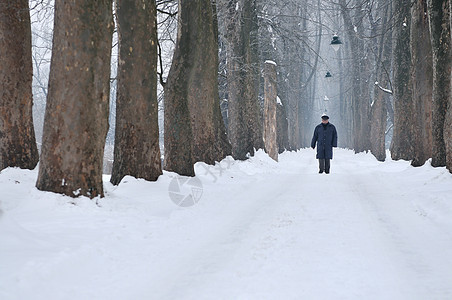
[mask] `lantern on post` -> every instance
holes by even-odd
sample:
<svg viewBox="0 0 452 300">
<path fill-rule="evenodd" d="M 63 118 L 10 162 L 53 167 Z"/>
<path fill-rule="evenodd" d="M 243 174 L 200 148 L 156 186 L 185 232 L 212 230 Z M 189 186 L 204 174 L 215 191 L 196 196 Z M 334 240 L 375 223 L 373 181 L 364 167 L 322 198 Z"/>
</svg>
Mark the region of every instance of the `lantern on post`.
<svg viewBox="0 0 452 300">
<path fill-rule="evenodd" d="M 330 44 L 335 51 L 338 51 L 340 47 L 342 44 L 341 40 L 339 38 L 335 33 L 333 36 L 332 42 L 331 40 Z"/>
</svg>

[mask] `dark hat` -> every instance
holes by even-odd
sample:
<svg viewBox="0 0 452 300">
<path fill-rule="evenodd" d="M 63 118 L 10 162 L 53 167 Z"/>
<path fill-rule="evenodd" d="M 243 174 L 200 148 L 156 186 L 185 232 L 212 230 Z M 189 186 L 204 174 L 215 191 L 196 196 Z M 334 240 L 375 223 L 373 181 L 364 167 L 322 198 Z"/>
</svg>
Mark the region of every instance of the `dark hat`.
<svg viewBox="0 0 452 300">
<path fill-rule="evenodd" d="M 323 113 L 321 117 L 324 121 L 325 120 L 329 119 L 329 116 L 328 115 L 324 113 L 324 115 Z"/>
</svg>

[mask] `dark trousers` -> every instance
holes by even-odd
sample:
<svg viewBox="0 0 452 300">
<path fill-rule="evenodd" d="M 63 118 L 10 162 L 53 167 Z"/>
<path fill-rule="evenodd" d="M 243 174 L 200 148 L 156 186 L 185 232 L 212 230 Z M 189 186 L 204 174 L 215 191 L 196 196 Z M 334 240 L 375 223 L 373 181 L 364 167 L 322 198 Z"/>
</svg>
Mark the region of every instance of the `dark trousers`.
<svg viewBox="0 0 452 300">
<path fill-rule="evenodd" d="M 321 172 L 324 172 L 329 173 L 330 169 L 330 159 L 319 159 L 319 168 Z"/>
</svg>

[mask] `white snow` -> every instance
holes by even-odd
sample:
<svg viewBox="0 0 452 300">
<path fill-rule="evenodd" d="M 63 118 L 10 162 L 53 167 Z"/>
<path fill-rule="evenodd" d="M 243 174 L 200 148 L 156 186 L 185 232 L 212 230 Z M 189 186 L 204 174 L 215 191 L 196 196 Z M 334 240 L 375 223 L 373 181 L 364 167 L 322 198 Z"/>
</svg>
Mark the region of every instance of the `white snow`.
<svg viewBox="0 0 452 300">
<path fill-rule="evenodd" d="M 0 173 L 0 281 L 0 299 L 300 299 L 452 299 L 452 175 L 444 168 L 433 168 L 428 164 L 415 169 L 406 161 L 377 162 L 371 154 L 355 154 L 350 150 L 336 149 L 330 175 L 318 174 L 314 149 L 281 153 L 278 164 L 261 151 L 247 161 L 241 162 L 228 158 L 215 166 L 196 163 L 197 178 L 202 182 L 202 193 L 196 204 L 188 208 L 179 207 L 170 200 L 168 188 L 176 174 L 166 172 L 154 183 L 126 176 L 119 186 L 112 186 L 105 177 L 106 197 L 101 199 L 72 198 L 37 190 L 34 186 L 38 172 L 9 168 Z M 185 186 L 180 193 L 190 193 L 189 187 Z"/>
<path fill-rule="evenodd" d="M 377 80 L 374 84 L 381 90 L 384 92 L 391 94 L 393 94 L 392 90 L 387 89 L 381 86 Z"/>
<path fill-rule="evenodd" d="M 267 60 L 266 59 L 265 64 L 271 64 L 275 66 L 277 66 L 276 62 L 275 62 L 271 60 Z"/>
</svg>

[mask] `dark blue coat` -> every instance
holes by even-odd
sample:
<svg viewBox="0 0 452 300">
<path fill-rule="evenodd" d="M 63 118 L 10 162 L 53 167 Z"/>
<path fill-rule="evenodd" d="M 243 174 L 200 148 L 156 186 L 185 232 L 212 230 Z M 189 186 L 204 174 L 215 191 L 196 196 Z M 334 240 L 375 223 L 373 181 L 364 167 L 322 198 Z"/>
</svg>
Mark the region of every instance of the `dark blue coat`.
<svg viewBox="0 0 452 300">
<path fill-rule="evenodd" d="M 316 159 L 332 159 L 333 155 L 332 147 L 337 147 L 337 132 L 335 126 L 328 122 L 325 128 L 322 124 L 317 125 L 315 129 L 311 144 L 311 147 L 314 148 L 317 142 L 317 152 Z"/>
</svg>

